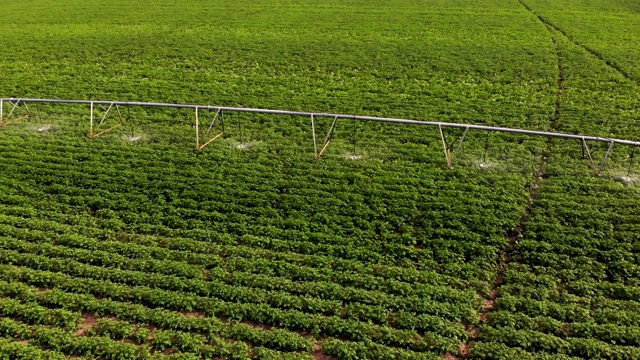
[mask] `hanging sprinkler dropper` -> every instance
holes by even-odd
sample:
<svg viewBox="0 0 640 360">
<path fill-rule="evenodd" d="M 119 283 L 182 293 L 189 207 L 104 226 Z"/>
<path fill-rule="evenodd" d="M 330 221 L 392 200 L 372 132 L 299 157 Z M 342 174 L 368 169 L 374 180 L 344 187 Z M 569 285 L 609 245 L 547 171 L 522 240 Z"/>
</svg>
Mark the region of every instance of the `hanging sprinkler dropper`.
<svg viewBox="0 0 640 360">
<path fill-rule="evenodd" d="M 633 164 L 634 156 L 636 147 L 633 147 L 631 151 L 628 168 L 626 174 L 626 176 L 620 176 L 613 178 L 617 181 L 621 182 L 625 184 L 637 183 L 639 181 L 635 178 L 631 176 L 631 171 Z"/>
<path fill-rule="evenodd" d="M 491 167 L 492 165 L 487 162 L 487 156 L 489 144 L 489 138 L 491 134 L 491 132 L 487 130 L 487 135 L 485 139 L 485 143 L 483 157 L 483 161 L 476 165 L 481 169 L 486 169 Z"/>
<path fill-rule="evenodd" d="M 38 104 L 36 103 L 34 104 L 36 112 L 36 115 L 38 119 L 38 127 L 35 131 L 42 133 L 46 132 L 52 129 L 52 126 L 47 124 L 43 124 L 42 118 L 40 113 Z"/>
<path fill-rule="evenodd" d="M 127 106 L 127 120 L 130 126 L 129 127 L 129 133 L 131 133 L 127 136 L 125 136 L 126 141 L 134 142 L 139 140 L 143 137 L 141 135 L 137 135 L 137 137 L 134 133 L 134 126 L 132 118 L 130 112 L 130 106 Z"/>
<path fill-rule="evenodd" d="M 627 173 L 627 177 L 630 177 L 630 173 L 632 168 L 634 155 L 636 148 L 637 147 L 633 147 L 631 152 L 629 164 Z"/>
</svg>

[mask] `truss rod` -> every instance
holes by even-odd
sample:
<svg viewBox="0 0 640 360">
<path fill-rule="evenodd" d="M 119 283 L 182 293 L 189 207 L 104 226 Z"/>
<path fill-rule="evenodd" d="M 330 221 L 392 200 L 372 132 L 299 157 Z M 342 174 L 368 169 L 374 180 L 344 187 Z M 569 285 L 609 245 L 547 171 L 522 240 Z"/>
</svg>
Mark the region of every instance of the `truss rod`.
<svg viewBox="0 0 640 360">
<path fill-rule="evenodd" d="M 613 148 L 614 144 L 615 143 L 611 142 L 603 159 L 600 165 L 598 172 L 601 172 L 604 168 L 606 164 L 608 158 Z"/>
<path fill-rule="evenodd" d="M 308 117 L 331 117 L 339 119 L 347 119 L 380 122 L 408 124 L 426 126 L 446 127 L 509 133 L 515 133 L 528 135 L 571 139 L 621 144 L 635 146 L 640 146 L 640 141 L 616 139 L 596 136 L 589 136 L 556 132 L 542 131 L 503 127 L 432 121 L 425 121 L 395 118 L 364 116 L 343 114 L 323 113 L 267 109 L 232 107 L 199 105 L 187 104 L 179 104 L 144 102 L 106 101 L 80 100 L 50 99 L 20 98 L 1 98 L 2 101 L 12 102 L 19 101 L 26 103 L 52 103 L 85 104 L 108 105 L 154 107 L 201 109 L 264 114 L 285 115 Z"/>
<path fill-rule="evenodd" d="M 108 108 L 106 109 L 102 118 L 98 124 L 99 125 L 101 125 L 104 121 L 108 115 L 109 113 L 109 112 L 113 106 L 113 104 L 110 104 Z M 102 107 L 103 109 L 104 111 L 104 107 Z"/>
<path fill-rule="evenodd" d="M 207 130 L 206 134 L 208 134 L 212 128 L 221 110 L 219 109 L 218 109 L 210 125 Z"/>
</svg>

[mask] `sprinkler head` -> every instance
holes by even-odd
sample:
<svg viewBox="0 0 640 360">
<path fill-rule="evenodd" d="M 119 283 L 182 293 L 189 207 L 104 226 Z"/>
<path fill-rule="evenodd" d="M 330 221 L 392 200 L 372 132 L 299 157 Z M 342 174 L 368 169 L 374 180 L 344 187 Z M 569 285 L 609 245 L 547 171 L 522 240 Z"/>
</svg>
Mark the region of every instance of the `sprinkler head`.
<svg viewBox="0 0 640 360">
<path fill-rule="evenodd" d="M 614 178 L 614 180 L 622 183 L 625 184 L 625 185 L 638 183 L 638 179 L 634 177 L 626 176 L 618 176 Z"/>
</svg>

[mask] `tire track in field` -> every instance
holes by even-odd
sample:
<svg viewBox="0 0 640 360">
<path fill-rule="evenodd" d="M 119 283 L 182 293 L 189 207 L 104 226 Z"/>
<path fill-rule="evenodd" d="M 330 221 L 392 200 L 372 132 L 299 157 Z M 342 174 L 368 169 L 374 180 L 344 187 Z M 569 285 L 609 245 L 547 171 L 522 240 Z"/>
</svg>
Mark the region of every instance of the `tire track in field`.
<svg viewBox="0 0 640 360">
<path fill-rule="evenodd" d="M 547 26 L 547 29 L 551 35 L 551 39 L 555 48 L 557 60 L 557 69 L 558 73 L 556 95 L 555 102 L 554 113 L 550 119 L 550 126 L 552 129 L 557 131 L 557 124 L 560 119 L 560 113 L 561 103 L 565 88 L 564 81 L 565 81 L 564 62 L 560 52 L 558 41 L 551 27 Z"/>
<path fill-rule="evenodd" d="M 512 255 L 518 243 L 518 239 L 522 237 L 526 229 L 527 223 L 531 216 L 542 180 L 545 175 L 550 156 L 551 143 L 552 139 L 548 137 L 546 148 L 534 173 L 534 178 L 529 188 L 528 201 L 517 225 L 506 234 L 506 247 L 498 261 L 498 271 L 488 299 L 484 299 L 478 319 L 479 325 L 486 324 L 490 315 L 496 311 L 495 302 L 499 294 L 499 288 L 504 282 L 504 278 Z M 564 63 L 560 51 L 556 36 L 558 33 L 567 36 L 554 26 L 544 21 L 520 0 L 518 0 L 525 8 L 539 19 L 546 27 L 556 52 L 557 64 L 557 75 L 555 101 L 553 113 L 549 117 L 549 125 L 553 130 L 557 130 L 557 126 L 560 119 L 560 111 L 565 87 L 564 83 L 565 79 Z M 471 336 L 469 341 L 461 343 L 456 356 L 445 354 L 444 359 L 453 359 L 468 358 L 473 350 L 473 344 L 477 338 L 479 329 L 475 326 L 467 325 L 466 327 Z"/>
<path fill-rule="evenodd" d="M 548 28 L 550 28 L 558 32 L 568 39 L 571 43 L 585 51 L 602 62 L 608 67 L 616 71 L 626 79 L 640 86 L 640 81 L 623 68 L 613 61 L 605 58 L 600 52 L 586 45 L 582 44 L 564 30 L 551 22 L 551 21 L 535 12 L 533 9 L 522 0 L 517 0 L 524 8 L 532 14 Z"/>
<path fill-rule="evenodd" d="M 534 179 L 529 188 L 529 192 L 528 201 L 517 225 L 505 235 L 506 241 L 506 248 L 501 254 L 498 260 L 498 269 L 496 278 L 490 291 L 490 296 L 483 301 L 478 319 L 479 326 L 487 323 L 490 315 L 496 311 L 495 306 L 495 302 L 499 295 L 500 287 L 504 282 L 504 277 L 508 267 L 510 260 L 519 240 L 525 232 L 528 220 L 531 216 L 537 194 L 546 171 L 546 167 L 549 161 L 548 150 L 550 148 L 551 140 L 549 138 L 547 149 L 541 157 L 534 175 Z M 470 357 L 473 351 L 473 345 L 478 336 L 479 328 L 473 325 L 465 324 L 465 328 L 470 334 L 469 340 L 461 343 L 455 356 L 449 353 L 442 355 L 445 360 L 456 360 Z M 548 121 L 554 121 L 553 114 Z"/>
<path fill-rule="evenodd" d="M 538 165 L 534 174 L 534 178 L 529 188 L 529 194 L 527 204 L 517 225 L 505 235 L 507 242 L 506 248 L 503 252 L 499 261 L 499 269 L 489 299 L 485 300 L 479 319 L 480 323 L 485 323 L 491 313 L 495 311 L 495 300 L 499 294 L 499 287 L 503 284 L 506 271 L 511 257 L 519 239 L 523 235 L 535 204 L 534 203 L 543 178 L 546 173 L 546 168 L 549 162 L 552 139 L 547 137 L 547 146 L 540 159 Z M 551 42 L 556 52 L 557 64 L 557 74 L 555 100 L 553 113 L 548 117 L 550 129 L 557 130 L 559 120 L 563 94 L 565 89 L 564 83 L 565 79 L 564 62 L 560 52 L 558 41 L 556 37 L 557 33 L 563 33 L 560 31 L 556 32 L 556 27 L 544 21 L 527 6 L 522 0 L 518 0 L 523 6 L 543 23 L 549 33 Z"/>
</svg>

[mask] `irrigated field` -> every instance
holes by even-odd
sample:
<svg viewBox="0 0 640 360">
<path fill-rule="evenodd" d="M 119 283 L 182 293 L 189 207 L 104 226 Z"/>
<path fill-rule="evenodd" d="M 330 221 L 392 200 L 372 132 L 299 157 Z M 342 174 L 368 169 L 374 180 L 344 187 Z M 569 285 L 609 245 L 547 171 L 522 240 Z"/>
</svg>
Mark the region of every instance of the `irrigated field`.
<svg viewBox="0 0 640 360">
<path fill-rule="evenodd" d="M 33 117 L 0 129 L 0 358 L 175 359 L 221 358 L 238 359 L 640 359 L 640 192 L 635 184 L 614 181 L 619 175 L 635 179 L 631 149 L 616 145 L 601 176 L 596 176 L 582 156 L 579 142 L 470 131 L 452 168 L 447 170 L 437 128 L 341 121 L 322 160 L 314 160 L 309 119 L 280 116 L 229 114 L 226 135 L 199 152 L 193 152 L 193 111 L 123 109 L 126 125 L 92 140 L 88 139 L 88 106 L 32 105 Z M 18 97 L 148 101 L 289 109 L 498 125 L 640 140 L 640 66 L 640 7 L 632 0 L 393 1 L 232 1 L 170 0 L 0 1 L 0 97 Z M 597 163 L 608 145 L 589 144 Z M 326 131 L 330 120 L 319 120 L 320 131 Z"/>
</svg>

